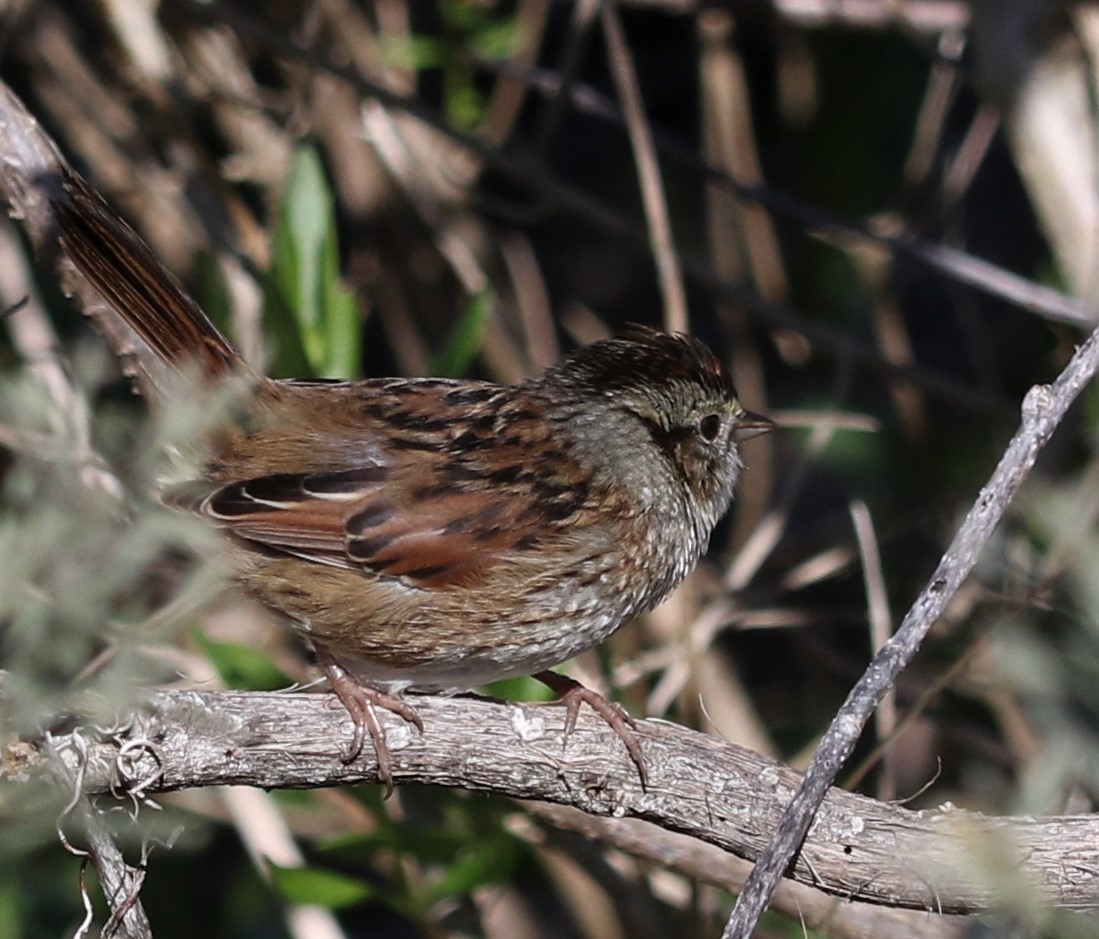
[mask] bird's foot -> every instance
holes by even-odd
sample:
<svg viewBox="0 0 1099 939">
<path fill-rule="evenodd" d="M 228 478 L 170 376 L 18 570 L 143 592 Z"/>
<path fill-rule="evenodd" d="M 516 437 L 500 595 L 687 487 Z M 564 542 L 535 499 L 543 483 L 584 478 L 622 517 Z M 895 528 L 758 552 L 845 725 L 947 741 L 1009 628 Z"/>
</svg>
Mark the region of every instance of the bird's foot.
<svg viewBox="0 0 1099 939">
<path fill-rule="evenodd" d="M 368 733 L 371 738 L 378 762 L 378 779 L 387 787 L 384 798 L 388 799 L 393 793 L 394 786 L 391 760 L 384 727 L 378 717 L 377 708 L 382 708 L 396 714 L 414 726 L 422 733 L 424 729 L 423 722 L 414 708 L 401 698 L 364 684 L 329 652 L 318 648 L 317 653 L 333 692 L 350 716 L 354 725 L 354 734 L 349 748 L 340 757 L 344 763 L 353 762 L 361 753 Z"/>
<path fill-rule="evenodd" d="M 581 704 L 586 703 L 610 726 L 623 742 L 638 770 L 642 788 L 647 788 L 648 774 L 636 729 L 636 721 L 619 703 L 608 701 L 604 696 L 575 680 L 548 670 L 533 675 L 535 679 L 548 686 L 567 707 L 564 735 L 565 745 L 575 727 Z"/>
</svg>

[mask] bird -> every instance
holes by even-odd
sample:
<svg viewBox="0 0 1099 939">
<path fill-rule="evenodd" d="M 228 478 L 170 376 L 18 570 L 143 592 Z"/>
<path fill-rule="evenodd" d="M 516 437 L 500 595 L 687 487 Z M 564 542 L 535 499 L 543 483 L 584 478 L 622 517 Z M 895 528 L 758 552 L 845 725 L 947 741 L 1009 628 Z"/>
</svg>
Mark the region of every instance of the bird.
<svg viewBox="0 0 1099 939">
<path fill-rule="evenodd" d="M 241 590 L 286 619 L 311 644 L 355 730 L 344 759 L 356 759 L 369 736 L 377 756 L 378 778 L 392 792 L 393 766 L 378 708 L 393 712 L 423 732 L 423 724 L 407 692 L 457 692 L 509 677 L 534 675 L 566 703 L 565 741 L 585 701 L 620 735 L 645 785 L 648 772 L 632 719 L 623 708 L 553 669 L 662 601 L 697 564 L 717 523 L 728 509 L 742 468 L 739 446 L 775 424 L 743 406 L 724 364 L 697 338 L 638 325 L 573 351 L 545 371 L 510 386 L 469 379 L 392 377 L 342 381 L 270 378 L 252 369 L 136 233 L 75 170 L 63 163 L 50 199 L 62 251 L 126 326 L 107 333 L 117 352 L 160 406 L 179 390 L 169 377 L 196 369 L 205 383 L 236 381 L 244 388 L 230 416 L 208 433 L 205 461 L 196 477 L 165 489 L 163 499 L 219 528 L 226 559 Z"/>
</svg>

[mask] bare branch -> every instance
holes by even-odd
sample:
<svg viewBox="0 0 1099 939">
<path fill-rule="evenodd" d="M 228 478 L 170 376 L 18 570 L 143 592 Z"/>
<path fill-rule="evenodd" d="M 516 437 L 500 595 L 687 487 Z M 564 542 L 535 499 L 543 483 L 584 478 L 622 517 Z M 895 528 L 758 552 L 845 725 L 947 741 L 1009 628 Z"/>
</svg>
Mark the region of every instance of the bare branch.
<svg viewBox="0 0 1099 939">
<path fill-rule="evenodd" d="M 47 770 L 53 782 L 58 784 L 69 800 L 61 811 L 57 831 L 63 846 L 72 853 L 93 865 L 111 913 L 100 935 L 114 939 L 152 939 L 151 927 L 140 900 L 140 892 L 145 874 L 145 853 L 136 868 L 127 863 L 113 835 L 103 822 L 93 800 L 87 794 L 84 772 L 86 768 L 87 738 L 79 731 L 75 731 L 58 744 L 65 751 L 78 757 L 74 762 L 60 759 L 52 737 L 45 743 L 45 752 L 53 755 L 47 762 Z M 81 875 L 81 890 L 86 915 L 76 935 L 85 936 L 93 921 L 92 905 Z M 67 818 L 74 819 L 83 837 L 84 847 L 72 845 L 61 824 Z"/>
<path fill-rule="evenodd" d="M 716 847 L 640 820 L 595 817 L 566 806 L 532 803 L 527 807 L 531 815 L 547 824 L 621 850 L 666 870 L 674 871 L 696 881 L 739 893 L 752 867 L 750 863 Z M 942 916 L 924 911 L 897 909 L 857 902 L 836 903 L 836 899 L 814 888 L 786 880 L 775 895 L 775 908 L 795 917 L 811 930 L 820 930 L 833 939 L 878 939 L 884 935 L 892 939 L 962 939 L 972 922 L 964 916 Z"/>
<path fill-rule="evenodd" d="M 78 810 L 88 845 L 88 851 L 111 909 L 111 915 L 100 934 L 113 939 L 152 939 L 151 925 L 140 902 L 140 890 L 145 874 L 144 860 L 138 867 L 131 867 L 125 860 L 113 837 L 96 816 L 91 806 L 83 801 Z"/>
<path fill-rule="evenodd" d="M 563 745 L 564 710 L 556 705 L 506 705 L 479 699 L 416 696 L 416 706 L 426 725 L 421 736 L 397 718 L 384 715 L 396 782 L 451 786 L 570 806 L 595 816 L 643 819 L 749 859 L 758 857 L 801 777 L 794 771 L 753 752 L 659 720 L 639 721 L 638 733 L 650 770 L 649 788 L 643 791 L 622 744 L 597 716 L 584 711 L 566 749 Z M 978 851 L 991 851 L 1034 886 L 1037 896 L 1053 906 L 1076 909 L 1099 905 L 1099 887 L 1092 878 L 1072 876 L 1072 872 L 1099 868 L 1099 817 L 992 818 L 955 809 L 916 812 L 835 789 L 827 792 L 812 832 L 791 872 L 794 879 L 838 896 L 874 903 L 952 913 L 974 912 L 995 903 L 1003 877 L 972 862 Z M 91 742 L 81 751 L 58 736 L 54 745 L 72 773 L 80 764 L 86 793 L 120 793 L 139 785 L 144 793 L 214 785 L 248 785 L 266 788 L 316 788 L 377 780 L 377 764 L 368 756 L 348 766 L 340 758 L 352 730 L 347 715 L 326 694 L 163 692 L 154 694 L 123 734 Z M 15 744 L 3 754 L 1 780 L 32 783 L 43 773 L 49 755 L 27 744 Z"/>
<path fill-rule="evenodd" d="M 1099 329 L 1077 351 L 1056 381 L 1050 386 L 1033 386 L 1023 402 L 1022 422 L 986 486 L 981 491 L 936 570 L 892 638 L 875 657 L 834 718 L 815 751 L 802 784 L 788 806 L 773 839 L 763 853 L 735 907 L 724 934 L 727 939 L 750 936 L 773 893 L 810 828 L 816 812 L 838 772 L 852 752 L 869 717 L 915 655 L 929 631 L 974 566 L 987 541 L 1072 402 L 1099 369 Z"/>
</svg>

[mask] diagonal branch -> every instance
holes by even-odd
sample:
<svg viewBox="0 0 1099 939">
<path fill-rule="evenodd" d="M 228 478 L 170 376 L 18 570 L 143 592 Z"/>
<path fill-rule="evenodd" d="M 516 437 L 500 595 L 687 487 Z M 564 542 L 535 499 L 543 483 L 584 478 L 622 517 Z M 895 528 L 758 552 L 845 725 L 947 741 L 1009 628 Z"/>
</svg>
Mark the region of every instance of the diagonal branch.
<svg viewBox="0 0 1099 939">
<path fill-rule="evenodd" d="M 771 843 L 762 854 L 737 903 L 724 934 L 727 939 L 745 939 L 752 934 L 773 893 L 803 841 L 840 768 L 850 756 L 869 717 L 915 655 L 923 641 L 973 567 L 999 521 L 1073 401 L 1099 370 L 1099 329 L 1077 351 L 1055 382 L 1048 386 L 1033 386 L 1022 404 L 1022 422 L 986 486 L 981 491 L 939 565 L 893 637 L 880 650 L 835 717 L 815 751 L 800 787 L 788 806 Z"/>
</svg>

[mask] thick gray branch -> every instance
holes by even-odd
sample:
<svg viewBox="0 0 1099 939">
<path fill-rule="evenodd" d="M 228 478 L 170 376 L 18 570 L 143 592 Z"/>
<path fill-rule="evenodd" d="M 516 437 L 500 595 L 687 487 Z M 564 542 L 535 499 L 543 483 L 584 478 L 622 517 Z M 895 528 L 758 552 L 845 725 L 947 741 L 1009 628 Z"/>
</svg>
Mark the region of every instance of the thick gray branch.
<svg viewBox="0 0 1099 939">
<path fill-rule="evenodd" d="M 422 737 L 393 715 L 384 714 L 397 784 L 420 783 L 459 787 L 576 807 L 592 815 L 644 819 L 752 860 L 760 854 L 801 777 L 796 772 L 742 748 L 661 721 L 639 721 L 639 733 L 651 776 L 648 792 L 641 789 L 635 769 L 618 739 L 601 720 L 585 710 L 566 748 L 562 741 L 564 709 L 557 705 L 507 705 L 478 699 L 415 697 L 426 728 Z M 869 902 L 950 912 L 970 912 L 992 904 L 1006 868 L 1033 885 L 1045 902 L 1064 908 L 1099 906 L 1099 844 L 1099 817 L 990 819 L 958 810 L 915 812 L 842 791 L 830 789 L 791 875 L 797 880 L 838 895 Z M 350 720 L 330 695 L 300 694 L 165 692 L 155 694 L 124 731 L 94 739 L 82 731 L 82 747 L 58 737 L 54 742 L 73 773 L 85 748 L 84 789 L 91 794 L 141 788 L 150 792 L 239 783 L 270 788 L 313 788 L 376 780 L 376 762 L 367 754 L 349 766 L 339 758 L 351 735 Z M 22 743 L 4 753 L 0 778 L 28 781 L 39 778 L 48 756 Z M 975 858 L 995 856 L 1002 865 L 985 871 Z"/>
</svg>

